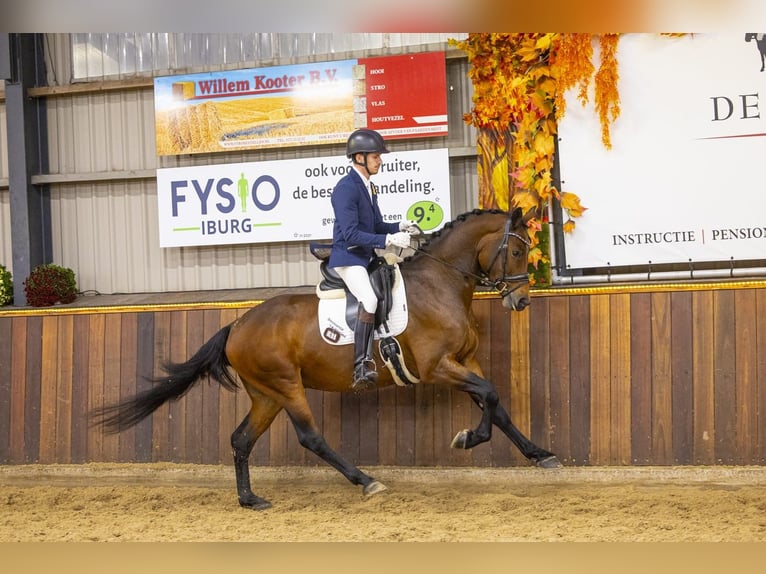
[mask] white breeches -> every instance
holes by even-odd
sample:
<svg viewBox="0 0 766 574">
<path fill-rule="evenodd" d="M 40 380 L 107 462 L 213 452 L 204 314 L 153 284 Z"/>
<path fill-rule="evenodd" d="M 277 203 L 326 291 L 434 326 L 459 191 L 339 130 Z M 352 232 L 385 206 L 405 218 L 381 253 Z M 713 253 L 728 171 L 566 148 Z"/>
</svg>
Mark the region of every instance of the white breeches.
<svg viewBox="0 0 766 574">
<path fill-rule="evenodd" d="M 375 313 L 377 306 L 377 297 L 370 283 L 369 276 L 366 269 L 362 266 L 351 266 L 335 267 L 334 269 L 347 285 L 349 290 L 363 306 L 368 313 Z"/>
</svg>

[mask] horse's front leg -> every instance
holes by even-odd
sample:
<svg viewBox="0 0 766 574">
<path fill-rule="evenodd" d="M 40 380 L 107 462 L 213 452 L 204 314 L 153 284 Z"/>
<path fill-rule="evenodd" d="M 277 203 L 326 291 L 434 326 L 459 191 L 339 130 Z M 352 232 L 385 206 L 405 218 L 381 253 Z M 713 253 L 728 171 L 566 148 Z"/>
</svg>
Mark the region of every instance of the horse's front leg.
<svg viewBox="0 0 766 574">
<path fill-rule="evenodd" d="M 468 449 L 490 440 L 491 436 L 494 411 L 498 404 L 498 395 L 493 384 L 481 376 L 481 372 L 477 367 L 476 372 L 452 360 L 444 359 L 428 379 L 436 383 L 448 383 L 478 399 L 483 407 L 481 420 L 475 429 L 465 429 L 457 433 L 451 444 L 452 448 Z"/>
<path fill-rule="evenodd" d="M 519 430 L 514 424 L 510 416 L 500 403 L 495 406 L 492 423 L 501 429 L 512 442 L 527 459 L 533 461 L 541 468 L 560 468 L 562 465 L 556 455 L 536 445 Z M 484 408 L 478 396 L 471 395 L 472 400 L 481 408 Z"/>
</svg>

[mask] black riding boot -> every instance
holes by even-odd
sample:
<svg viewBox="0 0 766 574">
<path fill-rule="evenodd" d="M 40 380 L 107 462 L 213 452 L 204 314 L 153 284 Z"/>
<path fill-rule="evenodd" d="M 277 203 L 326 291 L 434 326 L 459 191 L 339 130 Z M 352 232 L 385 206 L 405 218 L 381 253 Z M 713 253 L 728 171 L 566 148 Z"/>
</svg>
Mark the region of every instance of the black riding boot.
<svg viewBox="0 0 766 574">
<path fill-rule="evenodd" d="M 357 321 L 354 333 L 354 366 L 353 383 L 352 387 L 356 392 L 373 388 L 377 385 L 378 375 L 372 354 L 372 350 L 374 326 L 374 314 L 367 312 L 360 303 L 359 308 Z"/>
</svg>

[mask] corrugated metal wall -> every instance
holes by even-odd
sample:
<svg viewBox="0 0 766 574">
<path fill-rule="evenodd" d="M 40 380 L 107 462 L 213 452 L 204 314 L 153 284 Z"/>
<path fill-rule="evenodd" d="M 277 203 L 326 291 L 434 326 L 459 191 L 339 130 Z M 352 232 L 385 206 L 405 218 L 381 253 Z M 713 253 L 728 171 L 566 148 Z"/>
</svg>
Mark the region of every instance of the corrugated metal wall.
<svg viewBox="0 0 766 574">
<path fill-rule="evenodd" d="M 343 154 L 343 145 L 157 158 L 155 154 L 153 90 L 147 87 L 120 90 L 58 95 L 47 99 L 50 155 L 50 182 L 54 261 L 75 270 L 81 290 L 105 293 L 129 293 L 310 285 L 319 279 L 318 268 L 305 243 L 159 249 L 155 168 L 249 161 L 267 161 Z M 150 74 L 167 75 L 191 69 L 202 71 L 234 67 L 237 56 L 247 59 L 240 65 L 248 67 L 415 51 L 448 49 L 445 39 L 461 35 L 435 34 L 274 34 L 244 35 L 164 34 L 134 35 L 130 43 L 121 35 L 54 35 L 48 37 L 50 83 L 67 83 L 70 68 L 75 76 L 87 75 L 89 81 L 113 79 L 148 69 Z M 450 147 L 453 214 L 476 207 L 477 189 L 474 130 L 461 119 L 470 108 L 472 90 L 467 76 L 468 60 L 459 57 L 447 59 L 450 137 L 392 142 L 392 150 Z M 404 41 L 429 41 L 427 46 L 405 46 Z M 71 40 L 80 46 L 72 59 Z"/>
<path fill-rule="evenodd" d="M 7 131 L 5 97 L 5 84 L 4 80 L 0 80 L 0 263 L 10 270 L 12 265 L 10 214 L 8 186 L 8 166 Z"/>
</svg>

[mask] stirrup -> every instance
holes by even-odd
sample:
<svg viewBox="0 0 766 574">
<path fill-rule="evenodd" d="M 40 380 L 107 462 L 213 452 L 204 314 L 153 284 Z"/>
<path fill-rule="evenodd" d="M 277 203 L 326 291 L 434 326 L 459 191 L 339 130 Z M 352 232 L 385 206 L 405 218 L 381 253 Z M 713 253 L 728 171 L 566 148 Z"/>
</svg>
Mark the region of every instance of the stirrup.
<svg viewBox="0 0 766 574">
<path fill-rule="evenodd" d="M 375 362 L 370 359 L 366 359 L 354 367 L 352 390 L 359 391 L 371 389 L 377 386 L 378 376 L 375 366 Z M 369 370 L 367 366 L 371 367 Z"/>
</svg>

